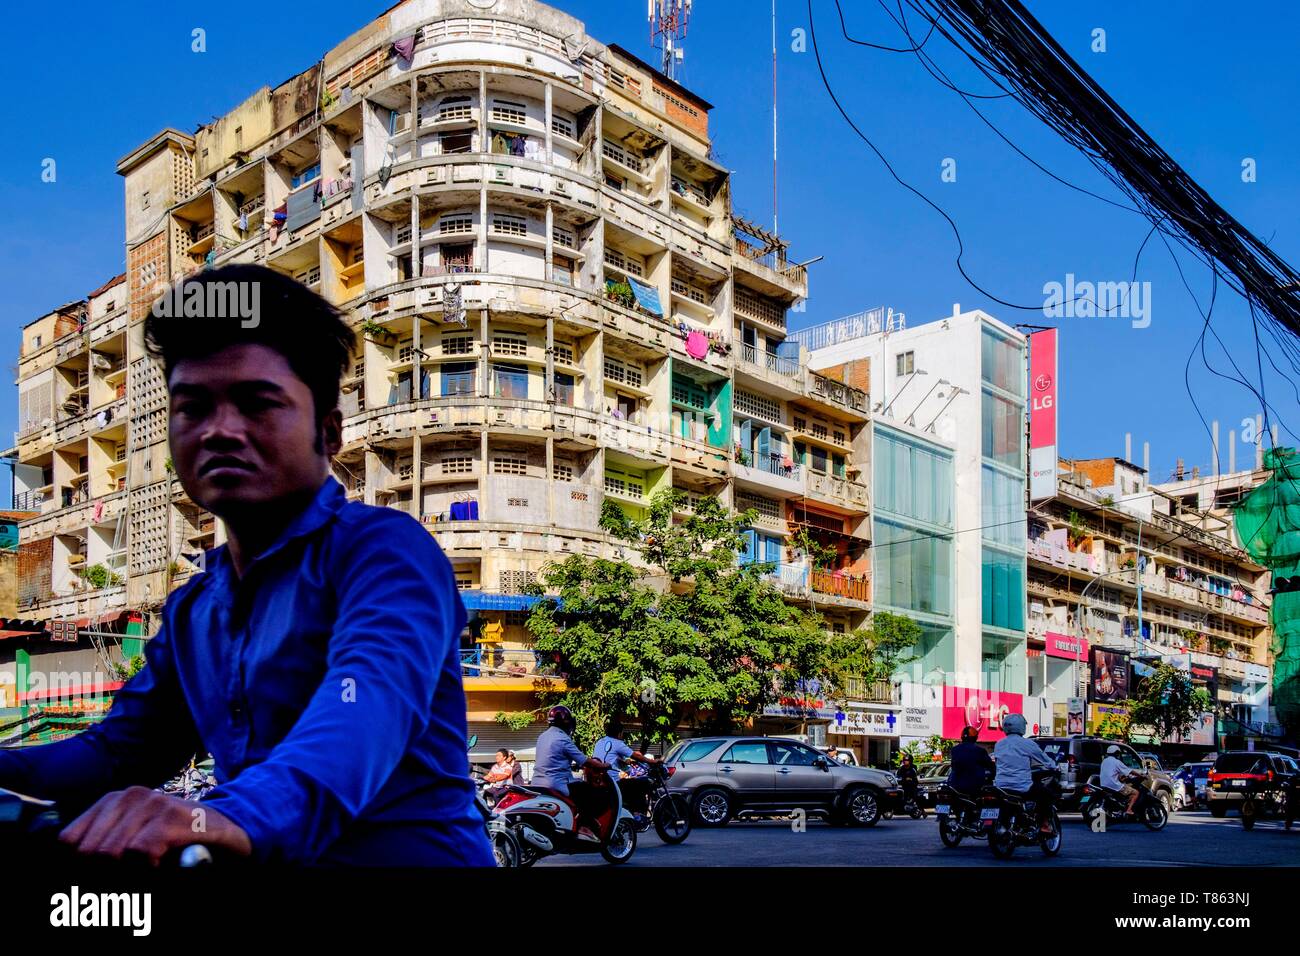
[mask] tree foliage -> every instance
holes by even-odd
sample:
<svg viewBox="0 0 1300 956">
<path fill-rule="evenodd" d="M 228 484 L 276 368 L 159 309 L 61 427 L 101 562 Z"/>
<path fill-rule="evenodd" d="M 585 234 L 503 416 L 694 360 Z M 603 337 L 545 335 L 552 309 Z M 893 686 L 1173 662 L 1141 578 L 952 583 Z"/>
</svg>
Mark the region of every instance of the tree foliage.
<svg viewBox="0 0 1300 956">
<path fill-rule="evenodd" d="M 1162 662 L 1153 673 L 1140 682 L 1129 702 L 1129 716 L 1134 727 L 1149 728 L 1158 740 L 1168 740 L 1175 737 L 1189 738 L 1193 724 L 1204 714 L 1212 710 L 1214 705 L 1207 690 L 1193 686 L 1190 675 L 1167 662 Z"/>
<path fill-rule="evenodd" d="M 673 521 L 679 493 L 668 489 L 653 496 L 642 519 L 635 519 L 608 501 L 600 523 L 612 536 L 640 554 L 643 564 L 575 555 L 544 570 L 544 587 L 558 597 L 536 603 L 528 621 L 537 652 L 552 656 L 569 690 L 544 696 L 547 704 L 563 702 L 576 713 L 579 743 L 590 744 L 609 717 L 631 718 L 641 724 L 643 736 L 662 743 L 674 738 L 678 728 L 688 724 L 706 732 L 731 732 L 782 697 L 800 697 L 813 680 L 824 694 L 840 687 L 848 676 L 878 677 L 889 661 L 902 661 L 905 627 L 891 623 L 878 634 L 827 635 L 820 617 L 791 605 L 765 575 L 772 565 L 736 563 L 752 513 L 733 515 L 715 498 L 701 498 L 686 520 Z"/>
</svg>

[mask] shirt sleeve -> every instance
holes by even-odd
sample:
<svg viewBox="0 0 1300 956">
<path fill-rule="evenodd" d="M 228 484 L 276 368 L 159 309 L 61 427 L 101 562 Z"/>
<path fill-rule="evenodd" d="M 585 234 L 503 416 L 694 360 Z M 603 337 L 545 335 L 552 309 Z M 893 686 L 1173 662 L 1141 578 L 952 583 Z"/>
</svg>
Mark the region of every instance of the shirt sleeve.
<svg viewBox="0 0 1300 956">
<path fill-rule="evenodd" d="M 214 790 L 205 802 L 246 830 L 257 860 L 309 863 L 317 859 L 376 797 L 410 747 L 427 728 L 439 681 L 447 677 L 446 662 L 466 623 L 466 613 L 456 589 L 450 563 L 427 532 L 406 514 L 373 510 L 367 526 L 339 534 L 339 550 L 329 569 L 337 598 L 336 620 L 326 653 L 326 672 L 298 722 L 265 759 Z"/>
<path fill-rule="evenodd" d="M 562 754 L 572 762 L 580 766 L 586 763 L 588 757 L 570 738 L 566 736 L 563 744 Z"/>
<path fill-rule="evenodd" d="M 145 666 L 115 694 L 111 709 L 102 721 L 74 737 L 56 743 L 0 752 L 0 786 L 43 799 L 55 800 L 65 820 L 70 820 L 105 794 L 134 785 L 157 787 L 171 777 L 202 747 L 175 671 L 171 635 L 165 617 L 159 633 L 145 644 Z"/>
</svg>

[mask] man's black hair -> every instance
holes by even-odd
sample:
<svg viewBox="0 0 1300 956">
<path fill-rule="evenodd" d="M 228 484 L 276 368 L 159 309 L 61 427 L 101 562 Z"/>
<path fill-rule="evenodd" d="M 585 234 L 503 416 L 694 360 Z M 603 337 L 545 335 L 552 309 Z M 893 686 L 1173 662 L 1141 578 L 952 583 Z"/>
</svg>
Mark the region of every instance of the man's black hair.
<svg viewBox="0 0 1300 956">
<path fill-rule="evenodd" d="M 169 381 L 178 361 L 208 357 L 232 346 L 248 344 L 262 345 L 279 353 L 313 394 L 317 422 L 338 406 L 340 381 L 350 366 L 355 336 L 336 308 L 319 295 L 290 277 L 261 265 L 237 264 L 206 270 L 183 280 L 154 305 L 145 321 L 144 338 L 146 352 L 162 362 L 165 380 Z M 255 315 L 232 314 L 220 308 L 209 314 L 195 315 L 188 303 L 223 303 L 222 290 L 240 289 L 245 303 L 256 303 Z"/>
<path fill-rule="evenodd" d="M 606 722 L 606 734 L 611 737 L 620 739 L 622 738 L 623 726 L 619 718 L 609 718 Z"/>
</svg>

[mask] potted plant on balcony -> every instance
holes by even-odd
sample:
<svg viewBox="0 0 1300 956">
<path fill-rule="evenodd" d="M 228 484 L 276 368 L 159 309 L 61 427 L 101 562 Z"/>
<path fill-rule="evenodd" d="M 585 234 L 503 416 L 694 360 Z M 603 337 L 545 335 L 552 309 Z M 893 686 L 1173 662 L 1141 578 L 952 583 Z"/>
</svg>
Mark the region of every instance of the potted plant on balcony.
<svg viewBox="0 0 1300 956">
<path fill-rule="evenodd" d="M 605 294 L 607 299 L 614 302 L 627 309 L 632 310 L 636 305 L 636 298 L 631 286 L 626 280 L 606 280 Z"/>
</svg>

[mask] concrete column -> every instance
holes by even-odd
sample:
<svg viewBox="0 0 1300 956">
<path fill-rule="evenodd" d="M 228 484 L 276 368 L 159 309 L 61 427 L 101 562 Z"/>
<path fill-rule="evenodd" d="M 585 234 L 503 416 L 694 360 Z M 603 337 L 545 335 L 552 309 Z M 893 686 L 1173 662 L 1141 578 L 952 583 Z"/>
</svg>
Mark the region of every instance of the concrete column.
<svg viewBox="0 0 1300 956">
<path fill-rule="evenodd" d="M 553 85 L 547 81 L 544 85 L 545 99 L 545 115 L 544 119 L 545 131 L 545 148 L 546 162 L 549 167 L 554 165 L 552 126 L 553 108 Z"/>
</svg>

